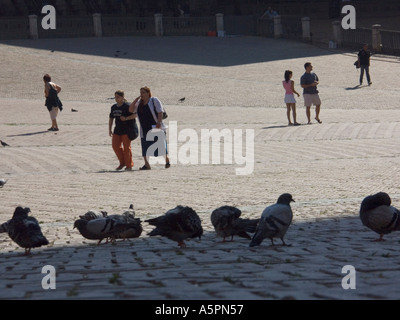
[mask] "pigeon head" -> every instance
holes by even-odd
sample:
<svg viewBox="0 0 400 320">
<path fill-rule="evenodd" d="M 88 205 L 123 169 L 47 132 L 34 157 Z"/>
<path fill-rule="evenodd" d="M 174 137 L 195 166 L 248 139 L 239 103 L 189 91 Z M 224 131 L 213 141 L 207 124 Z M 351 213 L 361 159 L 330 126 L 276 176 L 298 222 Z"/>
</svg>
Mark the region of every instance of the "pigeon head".
<svg viewBox="0 0 400 320">
<path fill-rule="evenodd" d="M 368 196 L 362 201 L 361 205 L 360 212 L 363 212 L 367 210 L 371 210 L 376 208 L 382 205 L 390 206 L 391 204 L 391 199 L 389 195 L 387 193 L 383 192 L 378 192 L 378 193 Z"/>
<path fill-rule="evenodd" d="M 291 202 L 295 202 L 295 201 L 292 197 L 292 195 L 288 193 L 283 193 L 285 194 L 280 195 L 277 201 L 277 203 L 282 204 L 284 204 L 289 205 L 290 203 Z"/>
<path fill-rule="evenodd" d="M 87 224 L 89 222 L 83 219 L 79 219 L 74 222 L 74 226 L 73 229 L 77 228 L 79 230 L 83 229 Z"/>
<path fill-rule="evenodd" d="M 203 229 L 200 225 L 200 227 L 197 231 L 197 232 L 194 233 L 193 238 L 198 237 L 200 241 L 201 239 L 202 234 L 203 236 Z"/>
<path fill-rule="evenodd" d="M 28 213 L 32 211 L 30 211 L 30 208 L 26 207 L 24 208 L 20 206 L 18 206 L 15 210 L 13 216 L 13 218 L 26 218 L 28 217 Z"/>
</svg>

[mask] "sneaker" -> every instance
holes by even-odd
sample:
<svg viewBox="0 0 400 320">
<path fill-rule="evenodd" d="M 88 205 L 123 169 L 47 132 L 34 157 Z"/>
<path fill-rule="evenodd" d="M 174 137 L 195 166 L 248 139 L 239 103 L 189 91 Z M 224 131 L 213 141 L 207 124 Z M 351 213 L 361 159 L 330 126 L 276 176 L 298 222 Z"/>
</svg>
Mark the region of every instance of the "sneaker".
<svg viewBox="0 0 400 320">
<path fill-rule="evenodd" d="M 53 131 L 59 131 L 59 128 L 53 128 L 52 132 Z"/>
<path fill-rule="evenodd" d="M 124 167 L 124 165 L 122 165 L 118 166 L 115 170 L 119 170 L 118 171 L 123 169 Z"/>
<path fill-rule="evenodd" d="M 368 85 L 370 86 L 372 83 L 373 82 L 369 82 Z"/>
<path fill-rule="evenodd" d="M 134 169 L 131 167 L 127 167 L 126 166 L 125 171 L 131 171 Z"/>
</svg>

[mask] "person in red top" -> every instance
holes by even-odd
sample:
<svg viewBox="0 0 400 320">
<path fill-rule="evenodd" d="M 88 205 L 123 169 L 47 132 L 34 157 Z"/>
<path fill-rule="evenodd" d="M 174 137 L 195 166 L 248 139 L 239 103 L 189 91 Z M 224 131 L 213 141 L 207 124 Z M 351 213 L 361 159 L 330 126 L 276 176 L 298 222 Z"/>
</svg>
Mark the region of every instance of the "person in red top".
<svg viewBox="0 0 400 320">
<path fill-rule="evenodd" d="M 285 94 L 284 101 L 286 103 L 287 109 L 288 126 L 295 125 L 300 125 L 296 120 L 296 101 L 294 97 L 294 92 L 299 98 L 300 94 L 295 91 L 294 86 L 294 81 L 292 80 L 291 79 L 293 75 L 292 71 L 288 70 L 286 70 L 284 76 L 285 80 L 282 81 L 283 86 L 285 90 Z M 290 116 L 290 112 L 292 109 L 293 117 L 293 124 L 291 121 Z"/>
</svg>

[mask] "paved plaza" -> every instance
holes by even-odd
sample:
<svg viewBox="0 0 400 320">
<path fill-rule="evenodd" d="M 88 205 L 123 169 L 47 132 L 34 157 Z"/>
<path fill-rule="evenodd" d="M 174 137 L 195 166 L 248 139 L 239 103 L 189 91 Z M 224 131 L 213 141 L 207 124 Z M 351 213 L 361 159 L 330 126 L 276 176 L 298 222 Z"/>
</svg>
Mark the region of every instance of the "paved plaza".
<svg viewBox="0 0 400 320">
<path fill-rule="evenodd" d="M 9 179 L 0 192 L 0 223 L 10 219 L 17 205 L 27 206 L 38 219 L 50 245 L 34 249 L 29 257 L 4 233 L 0 235 L 0 299 L 11 299 L 260 300 L 269 299 L 399 299 L 400 255 L 399 251 L 400 233 L 388 234 L 385 242 L 372 242 L 379 236 L 362 225 L 358 215 L 360 204 L 365 196 L 381 191 L 390 194 L 394 206 L 400 207 L 400 192 L 397 184 L 400 179 L 400 93 L 396 82 L 400 69 L 400 58 L 376 55 L 371 60 L 372 86 L 358 86 L 359 71 L 354 68 L 355 52 L 329 49 L 287 40 L 250 37 L 138 37 L 8 41 L 0 43 L 0 139 L 6 141 L 11 147 L 0 147 L 0 179 Z M 117 161 L 108 134 L 108 117 L 115 90 L 124 90 L 128 100 L 133 100 L 145 84 L 165 105 L 168 112 L 169 138 L 172 166 L 168 170 L 161 164 L 153 164 L 151 171 L 138 171 L 143 164 L 139 140 L 133 142 L 134 172 L 116 172 Z M 96 242 L 84 239 L 73 226 L 74 220 L 89 210 L 106 210 L 109 214 L 122 213 L 132 202 L 141 221 L 160 215 L 179 204 L 192 207 L 201 217 L 204 233 L 203 238 L 187 241 L 187 248 L 179 248 L 176 243 L 165 238 L 146 236 L 153 228 L 143 221 L 144 232 L 139 238 L 96 246 Z M 258 247 L 250 248 L 248 239 L 236 238 L 231 242 L 223 242 L 216 235 L 210 221 L 210 213 L 221 205 L 232 205 L 242 210 L 242 216 L 258 218 L 265 207 L 276 202 L 279 194 L 290 192 L 296 202 L 291 205 L 295 217 L 284 239 L 290 246 L 282 246 L 278 239 L 273 247 L 268 239 Z M 311 61 L 320 80 L 321 115 L 322 124 L 307 125 L 303 97 L 297 98 L 297 119 L 301 126 L 287 126 L 282 82 L 285 69 L 293 70 L 296 91 L 301 92 L 299 81 L 307 61 Z M 225 158 L 231 151 L 222 140 L 220 162 L 203 161 L 205 156 L 199 152 L 197 163 L 183 164 L 189 158 L 185 148 L 196 142 L 182 135 L 180 140 L 170 135 L 174 128 L 179 132 L 196 132 L 199 138 L 203 129 L 242 133 L 242 162 L 226 163 Z M 42 76 L 51 73 L 52 80 L 63 88 L 60 96 L 65 106 L 58 118 L 60 132 L 47 132 L 51 120 L 44 105 Z M 42 267 L 52 265 L 56 271 L 56 289 L 42 289 Z M 346 264 L 355 267 L 355 289 L 343 290 L 342 281 L 347 274 L 341 270 Z M 246 138 L 253 132 L 254 152 Z M 249 174 L 236 174 L 246 166 Z"/>
</svg>

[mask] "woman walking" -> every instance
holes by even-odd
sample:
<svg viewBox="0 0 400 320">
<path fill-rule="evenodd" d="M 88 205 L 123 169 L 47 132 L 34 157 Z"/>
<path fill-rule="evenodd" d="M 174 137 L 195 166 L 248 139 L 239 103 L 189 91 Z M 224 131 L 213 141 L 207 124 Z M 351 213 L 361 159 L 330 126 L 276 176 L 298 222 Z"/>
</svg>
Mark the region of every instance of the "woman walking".
<svg viewBox="0 0 400 320">
<path fill-rule="evenodd" d="M 111 108 L 109 119 L 109 134 L 112 138 L 112 147 L 119 161 L 119 165 L 115 170 L 122 170 L 126 166 L 125 171 L 131 171 L 133 167 L 134 163 L 132 159 L 131 141 L 128 135 L 129 126 L 133 126 L 131 122 L 136 118 L 136 114 L 129 111 L 129 105 L 124 97 L 124 92 L 120 90 L 115 92 L 115 99 L 116 103 Z M 112 131 L 112 126 L 115 118 L 115 124 L 114 131 Z"/>
<path fill-rule="evenodd" d="M 284 102 L 286 103 L 287 109 L 287 114 L 288 124 L 289 126 L 294 125 L 300 125 L 296 120 L 296 101 L 294 97 L 294 92 L 299 98 L 299 93 L 296 92 L 294 88 L 294 81 L 292 80 L 291 79 L 293 75 L 292 71 L 288 70 L 286 70 L 284 76 L 284 80 L 282 82 L 285 92 Z M 291 122 L 290 115 L 291 110 L 293 114 L 293 122 Z"/>
<path fill-rule="evenodd" d="M 45 74 L 43 78 L 45 88 L 44 93 L 46 98 L 45 105 L 50 113 L 51 123 L 51 127 L 47 131 L 59 131 L 58 125 L 56 119 L 59 111 L 62 111 L 62 104 L 58 96 L 61 90 L 61 87 L 51 81 L 51 77 L 49 74 Z"/>
<path fill-rule="evenodd" d="M 157 98 L 152 96 L 150 88 L 146 87 L 142 87 L 140 90 L 140 96 L 135 99 L 130 106 L 130 112 L 137 112 L 140 125 L 140 131 L 142 154 L 144 160 L 144 164 L 139 170 L 150 170 L 149 157 L 153 156 L 157 157 L 163 155 L 166 163 L 164 168 L 169 168 L 170 164 L 168 154 L 166 136 L 166 130 L 164 124 L 162 123 L 163 107 L 160 100 Z M 152 129 L 161 129 L 157 131 Z"/>
</svg>

